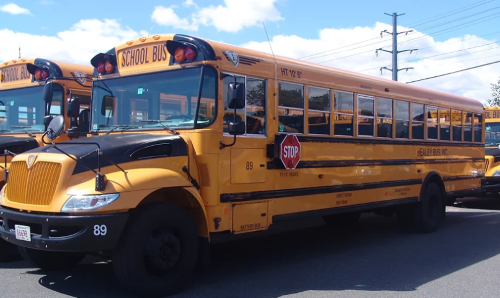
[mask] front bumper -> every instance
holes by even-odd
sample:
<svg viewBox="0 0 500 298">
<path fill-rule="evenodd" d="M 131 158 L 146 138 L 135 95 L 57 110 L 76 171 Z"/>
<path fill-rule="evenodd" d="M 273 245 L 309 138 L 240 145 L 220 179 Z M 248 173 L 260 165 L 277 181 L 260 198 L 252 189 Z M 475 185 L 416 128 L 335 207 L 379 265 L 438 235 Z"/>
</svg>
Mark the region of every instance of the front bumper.
<svg viewBox="0 0 500 298">
<path fill-rule="evenodd" d="M 123 213 L 100 215 L 87 215 L 77 216 L 55 215 L 43 215 L 17 211 L 0 207 L 0 234 L 3 239 L 11 243 L 24 247 L 35 249 L 53 251 L 80 252 L 102 251 L 114 248 L 120 237 L 129 215 L 128 213 Z M 31 241 L 17 240 L 15 232 L 15 225 L 22 225 L 30 227 L 31 237 Z"/>
<path fill-rule="evenodd" d="M 496 192 L 500 192 L 500 177 L 485 177 L 484 180 L 483 188 L 485 192 L 490 193 Z"/>
</svg>

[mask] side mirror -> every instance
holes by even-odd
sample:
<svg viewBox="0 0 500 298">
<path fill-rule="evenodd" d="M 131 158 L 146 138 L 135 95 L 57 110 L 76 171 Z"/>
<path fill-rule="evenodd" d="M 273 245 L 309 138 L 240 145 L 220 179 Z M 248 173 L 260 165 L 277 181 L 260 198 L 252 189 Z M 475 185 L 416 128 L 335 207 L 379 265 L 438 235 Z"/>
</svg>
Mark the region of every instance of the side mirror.
<svg viewBox="0 0 500 298">
<path fill-rule="evenodd" d="M 101 109 L 101 113 L 102 115 L 106 115 L 106 111 L 109 110 L 113 111 L 114 109 L 114 105 L 116 98 L 117 97 L 109 96 L 104 96 L 102 102 Z"/>
<path fill-rule="evenodd" d="M 52 119 L 52 120 L 48 126 L 47 130 L 45 133 L 48 139 L 51 141 L 55 139 L 61 135 L 63 131 L 64 127 L 64 117 L 61 115 L 59 115 Z"/>
<path fill-rule="evenodd" d="M 53 94 L 53 85 L 52 80 L 44 85 L 43 92 L 43 99 L 45 103 L 50 103 L 52 102 Z"/>
<path fill-rule="evenodd" d="M 50 115 L 46 115 L 48 116 L 45 116 L 43 120 L 44 124 L 45 127 L 49 127 L 48 126 L 53 119 L 54 117 Z"/>
<path fill-rule="evenodd" d="M 228 127 L 228 132 L 229 134 L 234 136 L 238 135 L 242 135 L 245 134 L 246 126 L 246 125 L 245 121 L 238 121 L 240 122 L 232 123 L 234 122 L 229 122 Z"/>
<path fill-rule="evenodd" d="M 80 101 L 78 97 L 73 97 L 68 99 L 67 108 L 67 116 L 70 117 L 76 118 L 79 116 L 80 108 Z"/>
<path fill-rule="evenodd" d="M 228 104 L 228 108 L 231 109 L 243 109 L 245 106 L 245 84 L 243 83 L 234 83 L 234 82 L 228 84 L 227 96 Z"/>
</svg>

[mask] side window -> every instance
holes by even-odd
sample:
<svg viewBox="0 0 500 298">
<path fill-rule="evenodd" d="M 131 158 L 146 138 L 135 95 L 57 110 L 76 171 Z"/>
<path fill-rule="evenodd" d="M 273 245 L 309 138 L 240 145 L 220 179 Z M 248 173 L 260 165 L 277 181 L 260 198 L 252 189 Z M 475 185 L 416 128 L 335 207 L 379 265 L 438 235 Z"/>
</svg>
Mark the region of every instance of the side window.
<svg viewBox="0 0 500 298">
<path fill-rule="evenodd" d="M 358 113 L 358 136 L 374 136 L 374 98 L 370 96 L 362 95 L 358 95 L 357 100 L 358 98 L 358 107 L 357 105 Z"/>
<path fill-rule="evenodd" d="M 472 142 L 472 113 L 470 113 L 464 112 L 463 114 L 465 118 L 464 121 L 464 141 L 467 142 Z"/>
<path fill-rule="evenodd" d="M 53 96 L 50 109 L 49 114 L 54 116 L 64 114 L 62 113 L 63 109 L 63 88 L 58 84 L 54 84 L 53 95 Z"/>
<path fill-rule="evenodd" d="M 397 100 L 395 101 L 396 117 L 396 138 L 409 138 L 409 102 L 401 101 Z"/>
<path fill-rule="evenodd" d="M 411 103 L 412 113 L 412 139 L 420 139 L 420 140 L 424 139 L 424 105 L 422 104 Z"/>
<path fill-rule="evenodd" d="M 385 98 L 377 98 L 377 136 L 385 138 L 392 138 L 393 134 L 392 135 L 393 129 L 393 100 Z"/>
<path fill-rule="evenodd" d="M 474 142 L 478 142 L 478 143 L 482 142 L 482 123 L 483 115 L 479 113 L 474 113 Z"/>
<path fill-rule="evenodd" d="M 224 100 L 224 104 L 223 127 L 223 132 L 227 132 L 228 130 L 228 126 L 229 122 L 234 121 L 234 110 L 228 108 L 227 95 L 227 90 L 229 83 L 234 82 L 235 80 L 233 77 L 225 77 L 223 80 L 223 86 L 222 91 Z M 240 109 L 236 110 L 236 121 L 244 121 L 245 117 L 245 109 Z M 236 82 L 241 83 L 245 83 L 245 78 L 240 76 L 237 76 L 236 78 Z"/>
<path fill-rule="evenodd" d="M 451 117 L 452 125 L 452 130 L 453 136 L 452 140 L 455 141 L 462 141 L 462 112 L 459 110 L 452 110 L 452 119 Z"/>
<path fill-rule="evenodd" d="M 266 134 L 266 82 L 265 80 L 253 78 L 237 77 L 236 81 L 240 83 L 246 83 L 246 108 L 237 110 L 236 117 L 237 121 L 246 121 L 246 134 Z M 223 83 L 223 93 L 225 108 L 223 119 L 223 131 L 227 132 L 228 123 L 234 120 L 234 110 L 227 108 L 227 92 L 228 84 L 235 81 L 233 77 L 225 77 Z M 209 102 L 208 104 L 200 106 L 200 115 L 208 115 L 210 112 L 213 116 L 216 112 L 211 109 L 208 109 Z"/>
<path fill-rule="evenodd" d="M 444 140 L 449 141 L 450 139 L 450 109 L 440 108 L 439 110 L 439 114 L 440 140 Z"/>
<path fill-rule="evenodd" d="M 246 87 L 246 134 L 258 134 L 265 135 L 266 133 L 266 81 L 261 79 L 247 78 Z"/>
<path fill-rule="evenodd" d="M 353 93 L 344 92 L 340 91 L 334 91 L 334 108 L 335 114 L 334 131 L 334 135 L 349 136 L 353 136 L 353 129 L 354 121 L 353 123 L 354 115 L 354 98 Z"/>
<path fill-rule="evenodd" d="M 438 138 L 438 118 L 437 107 L 433 106 L 427 106 L 427 138 L 433 140 L 437 140 Z"/>
<path fill-rule="evenodd" d="M 330 135 L 330 90 L 321 88 L 313 87 L 308 87 L 308 102 L 309 106 L 308 113 L 308 124 L 309 134 L 323 134 Z"/>
<path fill-rule="evenodd" d="M 279 84 L 279 132 L 300 133 L 304 133 L 304 87 L 303 85 L 281 82 Z"/>
</svg>

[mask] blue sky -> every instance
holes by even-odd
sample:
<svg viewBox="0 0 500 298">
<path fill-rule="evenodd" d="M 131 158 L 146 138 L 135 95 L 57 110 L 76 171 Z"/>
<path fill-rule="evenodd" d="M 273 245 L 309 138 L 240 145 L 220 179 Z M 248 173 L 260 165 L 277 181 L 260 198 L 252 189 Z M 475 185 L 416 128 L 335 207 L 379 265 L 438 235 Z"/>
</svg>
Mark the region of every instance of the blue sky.
<svg viewBox="0 0 500 298">
<path fill-rule="evenodd" d="M 374 1 L 360 0 L 341 1 L 321 0 L 312 1 L 296 0 L 238 0 L 122 1 L 16 0 L 8 1 L 0 0 L 0 61 L 17 58 L 19 43 L 24 57 L 37 56 L 86 64 L 92 56 L 128 40 L 149 34 L 168 33 L 185 33 L 269 52 L 269 47 L 262 24 L 264 20 L 275 54 L 300 58 L 333 49 L 322 55 L 306 58 L 312 62 L 390 79 L 391 75 L 389 71 L 379 72 L 382 66 L 391 67 L 390 54 L 384 53 L 374 54 L 377 48 L 391 49 L 391 37 L 387 35 L 380 39 L 380 30 L 392 31 L 392 18 L 383 13 L 406 13 L 398 19 L 398 31 L 415 30 L 407 36 L 399 35 L 400 50 L 416 48 L 420 51 L 399 55 L 400 67 L 414 67 L 409 72 L 400 72 L 400 81 L 411 81 L 479 65 L 500 59 L 500 46 L 497 42 L 500 36 L 500 0 L 393 1 L 385 0 Z M 474 70 L 447 77 L 414 83 L 422 86 L 472 97 L 484 101 L 491 93 L 489 84 L 496 81 L 500 75 L 500 64 Z"/>
</svg>

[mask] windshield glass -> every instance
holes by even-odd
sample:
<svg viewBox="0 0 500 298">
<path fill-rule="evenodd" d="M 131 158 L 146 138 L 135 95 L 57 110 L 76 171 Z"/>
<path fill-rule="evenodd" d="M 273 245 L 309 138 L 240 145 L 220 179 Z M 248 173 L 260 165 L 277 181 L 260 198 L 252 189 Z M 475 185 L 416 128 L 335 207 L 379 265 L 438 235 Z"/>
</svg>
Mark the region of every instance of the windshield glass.
<svg viewBox="0 0 500 298">
<path fill-rule="evenodd" d="M 42 98 L 42 94 L 43 86 L 4 90 L 0 90 L 0 132 L 5 133 L 29 131 L 39 132 L 43 132 L 45 128 L 43 121 L 45 114 L 45 103 Z M 61 114 L 61 106 L 63 94 L 63 88 L 59 85 L 54 83 L 53 99 L 50 110 L 50 114 L 54 116 Z"/>
<path fill-rule="evenodd" d="M 216 115 L 216 100 L 217 72 L 211 67 L 205 66 L 200 104 L 198 105 L 198 94 L 202 69 L 201 67 L 167 71 L 94 81 L 93 90 L 93 97 L 92 130 L 109 130 L 117 126 L 127 127 L 127 129 L 162 129 L 166 127 L 176 129 L 184 129 L 205 127 L 212 123 Z M 197 109 L 198 115 L 196 125 L 194 122 Z"/>
<path fill-rule="evenodd" d="M 485 145 L 487 146 L 500 145 L 500 122 L 495 122 L 497 123 L 485 123 Z"/>
</svg>

